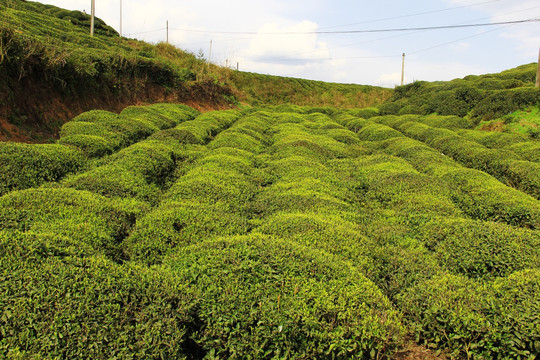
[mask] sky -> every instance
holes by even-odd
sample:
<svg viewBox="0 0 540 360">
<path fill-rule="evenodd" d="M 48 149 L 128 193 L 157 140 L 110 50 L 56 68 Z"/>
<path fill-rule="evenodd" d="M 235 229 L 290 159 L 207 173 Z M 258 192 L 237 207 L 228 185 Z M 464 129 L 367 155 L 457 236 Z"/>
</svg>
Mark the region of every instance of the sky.
<svg viewBox="0 0 540 360">
<path fill-rule="evenodd" d="M 401 82 L 402 60 L 405 52 L 404 71 L 404 83 L 421 80 L 430 81 L 445 81 L 473 74 L 495 73 L 521 65 L 538 61 L 540 42 L 540 21 L 499 25 L 420 30 L 394 31 L 387 30 L 478 24 L 487 24 L 535 19 L 540 20 L 540 2 L 536 0 L 390 0 L 367 1 L 357 0 L 176 0 L 95 0 L 96 16 L 120 32 L 120 14 L 122 14 L 122 35 L 154 43 L 167 41 L 167 22 L 169 43 L 217 64 L 251 72 L 334 82 L 393 87 Z M 72 10 L 83 10 L 90 14 L 91 0 L 40 0 L 40 2 Z"/>
</svg>

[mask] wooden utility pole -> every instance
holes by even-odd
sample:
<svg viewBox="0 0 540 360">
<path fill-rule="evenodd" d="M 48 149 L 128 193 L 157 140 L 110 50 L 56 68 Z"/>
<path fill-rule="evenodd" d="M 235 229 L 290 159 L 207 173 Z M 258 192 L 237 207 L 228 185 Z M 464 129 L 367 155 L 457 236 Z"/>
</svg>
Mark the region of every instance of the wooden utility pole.
<svg viewBox="0 0 540 360">
<path fill-rule="evenodd" d="M 90 32 L 90 36 L 94 36 L 94 26 L 95 20 L 94 22 L 95 12 L 95 0 L 92 0 L 91 3 L 91 19 Z"/>
<path fill-rule="evenodd" d="M 405 59 L 405 53 L 403 53 L 402 56 L 402 63 L 401 80 L 401 86 L 405 85 L 404 84 L 404 75 Z"/>
<path fill-rule="evenodd" d="M 169 24 L 167 19 L 166 24 L 166 42 L 168 45 L 169 41 Z"/>
<path fill-rule="evenodd" d="M 539 50 L 539 55 L 537 68 L 536 85 L 534 86 L 539 87 L 540 87 L 540 48 Z"/>
</svg>

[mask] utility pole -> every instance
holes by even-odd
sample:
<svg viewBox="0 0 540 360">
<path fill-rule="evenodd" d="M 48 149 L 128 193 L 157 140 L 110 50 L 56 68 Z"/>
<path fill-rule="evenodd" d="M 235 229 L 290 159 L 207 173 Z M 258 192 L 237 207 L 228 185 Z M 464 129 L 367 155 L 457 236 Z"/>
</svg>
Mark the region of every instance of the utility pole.
<svg viewBox="0 0 540 360">
<path fill-rule="evenodd" d="M 92 0 L 91 3 L 91 19 L 90 32 L 90 36 L 94 36 L 94 28 L 95 6 L 95 0 Z"/>
<path fill-rule="evenodd" d="M 535 87 L 540 87 L 540 48 L 539 51 L 539 56 L 538 61 L 537 74 Z"/>
<path fill-rule="evenodd" d="M 122 37 L 122 0 L 120 0 L 120 37 Z"/>
<path fill-rule="evenodd" d="M 209 54 L 208 57 L 208 68 L 210 65 L 212 50 L 212 40 L 210 40 Z"/>
<path fill-rule="evenodd" d="M 404 84 L 404 75 L 405 59 L 405 53 L 403 53 L 402 56 L 402 63 L 401 80 L 401 86 L 405 85 Z"/>
<path fill-rule="evenodd" d="M 166 42 L 168 45 L 169 41 L 169 23 L 167 19 L 166 24 Z"/>
</svg>

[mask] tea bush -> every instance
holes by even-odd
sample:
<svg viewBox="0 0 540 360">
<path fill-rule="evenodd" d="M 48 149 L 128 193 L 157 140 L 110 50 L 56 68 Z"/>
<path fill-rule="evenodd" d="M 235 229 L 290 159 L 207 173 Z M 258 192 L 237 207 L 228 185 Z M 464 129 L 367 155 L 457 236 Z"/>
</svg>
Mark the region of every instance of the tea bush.
<svg viewBox="0 0 540 360">
<path fill-rule="evenodd" d="M 495 131 L 462 130 L 456 132 L 464 138 L 468 140 L 477 142 L 487 147 L 496 149 L 503 148 L 516 144 L 527 142 L 529 140 L 525 136 L 516 134 L 506 133 Z"/>
<path fill-rule="evenodd" d="M 538 106 L 540 103 L 540 90 L 530 87 L 523 87 L 521 88 L 495 91 L 478 103 L 472 110 L 470 115 L 475 124 L 477 124 L 481 121 L 485 121 L 494 119 L 511 113 L 517 110 L 532 106 Z"/>
<path fill-rule="evenodd" d="M 540 264 L 540 253 L 538 249 L 540 242 L 540 234 L 536 231 L 518 228 L 499 223 L 474 220 L 462 218 L 438 218 L 423 226 L 421 238 L 426 247 L 433 250 L 443 266 L 453 273 L 464 275 L 471 278 L 486 278 L 503 277 L 511 274 L 516 271 L 532 268 L 538 268 Z"/>
<path fill-rule="evenodd" d="M 70 173 L 76 172 L 83 168 L 86 163 L 86 159 L 83 153 L 79 150 L 72 147 L 56 144 L 30 144 L 6 142 L 0 142 L 0 196 L 10 191 L 29 188 L 38 186 L 46 182 L 57 181 Z"/>
<path fill-rule="evenodd" d="M 451 192 L 444 184 L 434 177 L 419 173 L 411 164 L 401 158 L 385 155 L 373 155 L 363 157 L 355 162 L 364 178 L 362 186 L 365 193 L 363 197 L 369 207 L 386 209 L 391 208 L 398 214 L 410 216 L 429 215 L 427 216 L 457 215 L 461 212 L 452 201 Z"/>
<path fill-rule="evenodd" d="M 449 184 L 454 184 L 456 191 L 453 199 L 463 212 L 475 219 L 501 221 L 516 226 L 528 227 L 536 229 L 540 229 L 540 202 L 534 198 L 512 188 L 506 186 L 495 179 L 482 172 L 470 169 L 459 169 L 448 173 L 442 177 Z"/>
<path fill-rule="evenodd" d="M 354 118 L 348 121 L 347 121 L 345 125 L 350 131 L 357 132 L 365 126 L 370 124 L 373 123 L 369 120 L 368 120 L 361 118 Z"/>
<path fill-rule="evenodd" d="M 350 109 L 346 111 L 346 113 L 355 117 L 368 119 L 372 117 L 377 116 L 379 115 L 379 111 L 378 109 L 374 107 L 369 107 L 371 108 L 355 109 Z"/>
<path fill-rule="evenodd" d="M 192 119 L 198 114 L 196 110 L 184 105 L 166 104 L 155 104 L 148 106 L 131 106 L 124 109 L 119 115 L 103 110 L 93 110 L 81 114 L 62 126 L 59 143 L 77 146 L 89 156 L 96 157 L 111 153 L 121 148 L 128 146 L 157 132 L 161 129 L 166 129 Z"/>
<path fill-rule="evenodd" d="M 364 127 L 359 131 L 358 130 L 358 135 L 361 140 L 368 141 L 379 141 L 388 139 L 394 137 L 403 137 L 403 134 L 387 126 L 373 123 Z"/>
<path fill-rule="evenodd" d="M 398 314 L 394 311 L 386 298 L 371 282 L 347 263 L 327 253 L 267 236 L 253 234 L 249 236 L 222 238 L 183 248 L 163 261 L 165 266 L 196 288 L 202 299 L 199 312 L 201 325 L 197 334 L 197 343 L 214 356 L 223 357 L 234 357 L 249 354 L 256 358 L 280 357 L 295 358 L 303 357 L 308 358 L 330 357 L 340 359 L 375 357 L 390 353 L 403 333 Z"/>
<path fill-rule="evenodd" d="M 512 152 L 507 150 L 501 150 L 489 149 L 478 143 L 464 139 L 452 131 L 443 129 L 435 128 L 423 124 L 412 122 L 404 122 L 396 127 L 405 134 L 415 139 L 425 142 L 448 155 L 468 167 L 471 167 L 488 172 L 507 184 L 523 191 L 537 198 L 540 198 L 540 166 L 536 163 L 525 161 L 520 161 L 519 156 Z"/>
<path fill-rule="evenodd" d="M 257 153 L 262 150 L 261 137 L 256 135 L 259 133 L 251 134 L 246 134 L 246 129 L 242 130 L 235 127 L 235 129 L 230 131 L 224 132 L 220 134 L 209 144 L 209 148 L 213 149 L 221 147 L 231 147 L 248 151 L 253 153 Z"/>
<path fill-rule="evenodd" d="M 452 358 L 469 357 L 479 354 L 482 349 L 482 343 L 491 325 L 485 313 L 486 303 L 484 299 L 481 286 L 468 278 L 461 276 L 446 274 L 440 274 L 412 286 L 397 297 L 400 308 L 404 310 L 404 316 L 416 336 L 416 340 L 430 347 L 450 349 Z"/>
<path fill-rule="evenodd" d="M 168 180 L 175 169 L 178 155 L 176 150 L 170 145 L 154 140 L 145 140 L 122 150 L 109 158 L 106 164 L 80 174 L 65 179 L 61 184 L 62 186 L 91 191 L 95 193 L 109 197 L 133 197 L 143 201 L 154 203 L 158 200 L 161 188 Z"/>
<path fill-rule="evenodd" d="M 539 309 L 539 303 L 534 297 L 539 288 L 538 269 L 517 272 L 505 278 L 501 278 L 483 285 L 456 275 L 440 275 L 412 287 L 399 298 L 400 306 L 406 310 L 405 316 L 414 330 L 418 339 L 428 345 L 445 347 L 451 350 L 454 357 L 470 357 L 502 359 L 509 356 L 519 358 L 534 358 L 538 351 L 538 333 L 540 323 L 535 315 Z"/>
<path fill-rule="evenodd" d="M 288 113 L 276 113 L 271 110 L 219 111 L 200 114 L 173 104 L 131 108 L 115 118 L 145 124 L 154 131 L 148 138 L 127 146 L 128 138 L 108 156 L 84 162 L 87 170 L 31 190 L 13 191 L 0 198 L 0 301 L 0 358 L 66 357 L 125 358 L 382 358 L 400 356 L 409 339 L 454 358 L 533 358 L 538 351 L 538 269 L 540 265 L 540 202 L 481 171 L 464 167 L 458 162 L 506 176 L 535 179 L 535 167 L 507 149 L 523 142 L 491 149 L 466 136 L 464 119 L 452 116 L 388 115 L 359 119 L 333 108 L 287 108 Z M 118 127 L 94 129 L 102 135 L 66 135 L 92 137 L 129 133 Z M 90 129 L 108 120 L 71 122 Z M 444 91 L 452 91 L 463 84 L 453 83 Z M 93 118 L 112 116 L 98 111 Z"/>
<path fill-rule="evenodd" d="M 428 174 L 439 178 L 453 190 L 452 201 L 466 214 L 476 219 L 506 222 L 511 225 L 536 228 L 540 225 L 540 205 L 537 200 L 528 195 L 504 185 L 492 177 L 478 170 L 464 168 L 457 164 L 446 156 L 430 148 L 423 143 L 406 138 L 392 138 L 382 142 L 381 148 L 391 154 L 404 158 L 417 169 Z"/>
<path fill-rule="evenodd" d="M 112 200 L 89 192 L 72 189 L 28 189 L 20 191 L 14 191 L 0 198 L 0 230 L 9 230 L 30 231 L 38 233 L 60 235 L 89 246 L 117 260 L 120 256 L 118 246 L 122 239 L 127 235 L 134 224 L 136 218 L 149 209 L 144 203 L 126 199 L 118 199 Z"/>
<path fill-rule="evenodd" d="M 540 310 L 540 304 L 536 295 L 540 289 L 540 272 L 537 267 L 516 272 L 504 278 L 497 279 L 489 285 L 487 298 L 491 301 L 488 316 L 492 325 L 486 341 L 489 345 L 482 355 L 486 357 L 501 358 L 508 356 L 519 358 L 534 358 L 540 351 L 539 337 L 540 331 L 540 322 L 537 315 Z"/>
<path fill-rule="evenodd" d="M 101 256 L 75 257 L 68 256 L 58 259 L 43 253 L 43 258 L 36 259 L 36 253 L 24 253 L 16 259 L 1 252 L 0 257 L 0 294 L 2 339 L 0 343 L 0 355 L 5 358 L 93 358 L 97 359 L 128 358 L 136 354 L 148 359 L 159 359 L 163 357 L 182 358 L 194 351 L 189 339 L 192 325 L 196 320 L 192 313 L 193 302 L 186 285 L 178 281 L 170 272 L 155 270 L 135 265 L 118 265 Z"/>
<path fill-rule="evenodd" d="M 370 254 L 375 246 L 369 239 L 365 237 L 358 225 L 344 219 L 340 215 L 321 214 L 305 212 L 291 213 L 280 212 L 269 216 L 265 216 L 254 231 L 292 241 L 307 247 L 319 249 L 339 256 L 348 259 L 365 274 L 373 274 L 374 270 Z"/>
<path fill-rule="evenodd" d="M 538 163 L 540 163 L 540 143 L 534 142 L 523 142 L 507 146 L 505 149 L 509 150 L 517 154 L 526 160 Z"/>
<path fill-rule="evenodd" d="M 463 117 L 455 116 L 442 116 L 433 114 L 420 117 L 414 120 L 433 127 L 443 128 L 451 130 L 466 129 L 471 128 L 473 124 L 470 121 Z"/>
<path fill-rule="evenodd" d="M 108 154 L 110 154 L 114 151 L 114 147 L 111 143 L 101 136 L 80 134 L 62 137 L 62 138 L 58 140 L 58 144 L 65 145 L 69 145 L 81 149 L 87 157 L 102 157 Z"/>
<path fill-rule="evenodd" d="M 109 154 L 108 149 L 112 149 L 111 152 L 119 149 L 127 145 L 128 141 L 126 135 L 115 131 L 113 131 L 102 124 L 80 121 L 71 121 L 64 124 L 61 129 L 59 142 L 69 141 L 75 136 L 82 136 L 87 137 L 92 136 L 92 138 L 88 138 L 84 141 L 80 142 L 81 150 L 86 153 L 94 155 L 94 151 L 100 154 Z M 102 145 L 104 143 L 107 145 Z"/>
<path fill-rule="evenodd" d="M 240 212 L 233 211 L 223 202 L 209 203 L 196 200 L 180 200 L 178 201 L 166 201 L 157 208 L 138 220 L 134 230 L 122 245 L 123 251 L 129 259 L 150 265 L 161 263 L 164 256 L 178 248 L 203 241 L 216 236 L 243 234 L 247 233 L 250 228 L 247 217 Z"/>
</svg>

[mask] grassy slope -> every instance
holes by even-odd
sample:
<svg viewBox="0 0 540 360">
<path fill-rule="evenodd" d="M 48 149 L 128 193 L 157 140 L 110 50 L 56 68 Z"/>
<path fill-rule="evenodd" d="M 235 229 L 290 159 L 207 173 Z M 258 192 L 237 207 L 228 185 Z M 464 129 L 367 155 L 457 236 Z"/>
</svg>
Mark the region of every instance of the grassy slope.
<svg viewBox="0 0 540 360">
<path fill-rule="evenodd" d="M 338 104 L 345 107 L 357 107 L 377 104 L 389 97 L 392 91 L 386 89 L 354 85 L 333 84 L 237 72 L 216 66 L 208 67 L 205 61 L 167 44 L 153 45 L 131 39 L 120 38 L 114 30 L 98 20 L 96 34 L 93 38 L 88 35 L 88 15 L 34 2 L 25 2 L 18 0 L 0 0 L 2 19 L 0 26 L 0 98 L 4 99 L 0 105 L 0 139 L 38 140 L 42 137 L 48 138 L 57 132 L 61 124 L 84 111 L 97 108 L 118 111 L 130 104 L 162 101 L 187 103 L 200 109 L 221 109 L 244 103 L 284 102 L 315 105 Z"/>
</svg>

